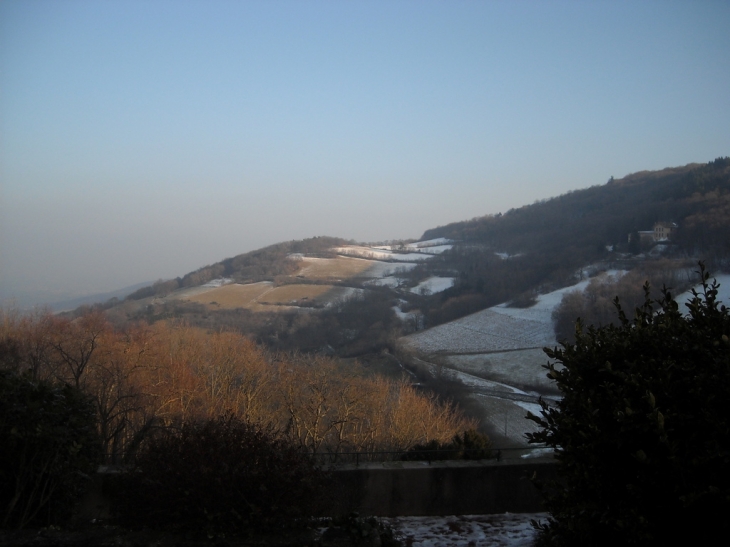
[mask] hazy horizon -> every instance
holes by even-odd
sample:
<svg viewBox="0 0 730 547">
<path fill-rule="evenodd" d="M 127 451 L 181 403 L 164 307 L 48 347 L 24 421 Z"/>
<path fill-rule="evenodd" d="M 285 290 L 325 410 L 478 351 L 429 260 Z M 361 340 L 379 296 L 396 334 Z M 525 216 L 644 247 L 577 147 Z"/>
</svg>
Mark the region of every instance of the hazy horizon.
<svg viewBox="0 0 730 547">
<path fill-rule="evenodd" d="M 65 1 L 5 1 L 0 6 L 0 302 L 14 297 L 23 305 L 57 301 L 181 275 L 204 265 L 277 242 L 326 234 L 360 241 L 417 238 L 428 228 L 513 208 L 640 171 L 707 161 L 730 154 L 730 5 L 726 2 L 401 2 Z"/>
</svg>

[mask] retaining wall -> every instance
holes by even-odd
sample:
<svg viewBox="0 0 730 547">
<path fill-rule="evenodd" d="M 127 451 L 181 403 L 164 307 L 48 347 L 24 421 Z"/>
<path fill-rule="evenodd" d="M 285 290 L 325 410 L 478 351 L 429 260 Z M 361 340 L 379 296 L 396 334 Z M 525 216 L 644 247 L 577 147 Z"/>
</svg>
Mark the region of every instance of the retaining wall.
<svg viewBox="0 0 730 547">
<path fill-rule="evenodd" d="M 424 516 L 535 512 L 544 511 L 539 494 L 529 477 L 548 479 L 555 478 L 557 467 L 553 459 L 528 461 L 510 460 L 498 462 L 493 460 L 477 461 L 403 462 L 370 463 L 345 465 L 334 469 L 326 492 L 325 515 L 330 516 L 346 515 L 353 511 L 370 516 Z M 109 518 L 109 499 L 105 490 L 106 478 L 118 470 L 100 468 L 82 505 L 81 513 L 86 518 Z"/>
<path fill-rule="evenodd" d="M 555 478 L 557 467 L 552 459 L 528 462 L 516 461 L 492 461 L 409 462 L 370 463 L 344 466 L 334 471 L 332 491 L 336 499 L 335 513 L 341 514 L 356 511 L 363 515 L 382 516 L 414 516 L 535 512 L 543 511 L 540 495 L 530 478 L 548 479 Z"/>
</svg>

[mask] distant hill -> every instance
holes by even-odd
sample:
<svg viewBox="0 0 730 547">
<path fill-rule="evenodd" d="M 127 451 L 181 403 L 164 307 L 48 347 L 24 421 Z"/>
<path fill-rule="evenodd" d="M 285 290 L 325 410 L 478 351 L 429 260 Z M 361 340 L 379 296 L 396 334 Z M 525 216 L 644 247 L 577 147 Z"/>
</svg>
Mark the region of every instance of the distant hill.
<svg viewBox="0 0 730 547">
<path fill-rule="evenodd" d="M 711 271 L 730 265 L 730 158 L 718 158 L 712 162 L 638 173 L 512 210 L 426 230 L 419 243 L 359 247 L 339 237 L 321 237 L 285 242 L 226 259 L 174 279 L 157 282 L 134 291 L 121 302 L 114 300 L 103 305 L 115 322 L 183 318 L 187 323 L 213 329 L 237 329 L 276 349 L 333 351 L 345 356 L 394 347 L 394 340 L 405 333 L 446 322 L 504 302 L 517 307 L 530 307 L 538 295 L 576 283 L 576 275 L 587 267 L 632 269 L 642 259 L 627 243 L 629 233 L 651 229 L 656 221 L 672 221 L 680 225 L 670 244 L 656 250 L 656 256 L 675 261 L 705 259 Z"/>
<path fill-rule="evenodd" d="M 441 323 L 474 311 L 512 299 L 521 293 L 523 298 L 529 300 L 529 292 L 542 292 L 567 284 L 579 268 L 598 261 L 614 261 L 629 254 L 628 233 L 651 229 L 656 221 L 674 221 L 680 226 L 667 252 L 670 256 L 702 258 L 712 262 L 710 268 L 727 267 L 726 259 L 730 254 L 730 158 L 724 157 L 705 164 L 694 164 L 651 172 L 645 171 L 585 189 L 572 192 L 495 215 L 489 215 L 428 230 L 422 235 L 424 239 L 446 237 L 460 242 L 453 252 L 442 255 L 458 273 L 458 282 L 441 296 L 444 300 L 429 311 L 431 324 Z"/>
<path fill-rule="evenodd" d="M 635 173 L 620 179 L 611 179 L 606 184 L 575 191 L 508 211 L 504 214 L 490 215 L 428 230 L 422 235 L 423 239 L 445 237 L 465 242 L 477 242 L 511 254 L 534 252 L 558 252 L 567 249 L 590 255 L 602 245 L 624 243 L 630 232 L 650 229 L 656 221 L 671 220 L 691 229 L 681 241 L 698 238 L 705 229 L 699 229 L 701 224 L 712 224 L 716 234 L 705 233 L 698 243 L 701 247 L 728 250 L 730 238 L 718 236 L 727 234 L 730 221 L 723 212 L 730 197 L 730 158 L 725 157 L 706 164 L 690 164 L 683 167 Z"/>
<path fill-rule="evenodd" d="M 140 289 L 129 295 L 128 299 L 136 300 L 157 295 L 164 295 L 181 288 L 199 286 L 217 278 L 227 278 L 238 283 L 252 283 L 262 281 L 273 281 L 277 275 L 288 275 L 297 270 L 296 261 L 289 257 L 295 254 L 305 254 L 312 256 L 332 257 L 336 255 L 331 248 L 348 243 L 345 239 L 322 236 L 299 241 L 284 242 L 222 260 L 214 264 L 205 266 L 176 279 L 161 281 Z"/>
</svg>

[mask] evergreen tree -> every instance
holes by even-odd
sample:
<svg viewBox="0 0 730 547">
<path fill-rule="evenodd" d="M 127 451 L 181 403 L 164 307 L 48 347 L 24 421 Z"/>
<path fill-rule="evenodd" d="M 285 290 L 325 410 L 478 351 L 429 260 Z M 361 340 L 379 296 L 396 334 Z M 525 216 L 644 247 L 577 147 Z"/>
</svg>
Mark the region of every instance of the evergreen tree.
<svg viewBox="0 0 730 547">
<path fill-rule="evenodd" d="M 730 424 L 726 407 L 730 388 L 730 313 L 717 302 L 717 282 L 711 282 L 701 263 L 702 293 L 694 292 L 685 315 L 666 288 L 660 301 L 651 301 L 647 284 L 645 301 L 630 321 L 615 300 L 621 324 L 584 330 L 579 321 L 576 327 L 576 343 L 545 351 L 556 362 L 546 365 L 548 376 L 555 379 L 564 397 L 554 409 L 543 405 L 542 417 L 529 415 L 542 429 L 528 436 L 531 443 L 545 443 L 554 448 L 560 465 L 558 481 L 543 486 L 547 507 L 551 514 L 548 524 L 541 525 L 539 545 L 648 545 L 664 543 L 684 535 L 693 538 L 727 531 L 727 516 L 730 505 Z"/>
</svg>

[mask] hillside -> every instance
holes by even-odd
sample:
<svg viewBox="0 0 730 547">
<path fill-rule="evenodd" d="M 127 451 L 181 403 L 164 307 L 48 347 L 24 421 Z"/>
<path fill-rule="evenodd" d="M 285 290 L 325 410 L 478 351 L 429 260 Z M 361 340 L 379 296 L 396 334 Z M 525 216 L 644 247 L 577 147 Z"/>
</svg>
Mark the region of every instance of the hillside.
<svg viewBox="0 0 730 547">
<path fill-rule="evenodd" d="M 703 257 L 711 270 L 724 266 L 730 250 L 730 158 L 721 158 L 711 162 L 636 174 L 501 213 L 427 230 L 419 241 L 374 245 L 360 245 L 332 236 L 285 242 L 229 258 L 179 277 L 141 288 L 122 301 L 112 300 L 101 306 L 116 323 L 140 320 L 151 322 L 176 318 L 211 329 L 235 329 L 275 349 L 320 350 L 324 347 L 341 355 L 361 355 L 385 348 L 395 350 L 395 341 L 403 334 L 445 323 L 506 302 L 517 307 L 531 307 L 542 294 L 574 284 L 583 275 L 612 268 L 631 269 L 646 258 L 628 245 L 627 235 L 652 228 L 654 221 L 674 221 L 680 226 L 671 243 L 653 249 L 652 253 L 676 262 Z"/>
<path fill-rule="evenodd" d="M 704 258 L 711 269 L 726 267 L 726 257 L 730 256 L 730 158 L 720 158 L 705 165 L 695 164 L 652 172 L 641 172 L 598 186 L 576 191 L 499 214 L 451 224 L 425 231 L 423 238 L 449 238 L 459 242 L 453 252 L 444 254 L 442 258 L 458 273 L 458 279 L 453 288 L 444 292 L 440 303 L 426 312 L 432 325 L 442 323 L 475 311 L 516 298 L 528 302 L 537 294 L 569 284 L 581 267 L 598 262 L 610 263 L 629 258 L 641 249 L 630 249 L 627 240 L 629 234 L 651 229 L 656 221 L 671 221 L 678 224 L 679 229 L 663 252 L 667 256 L 679 258 Z"/>
</svg>

